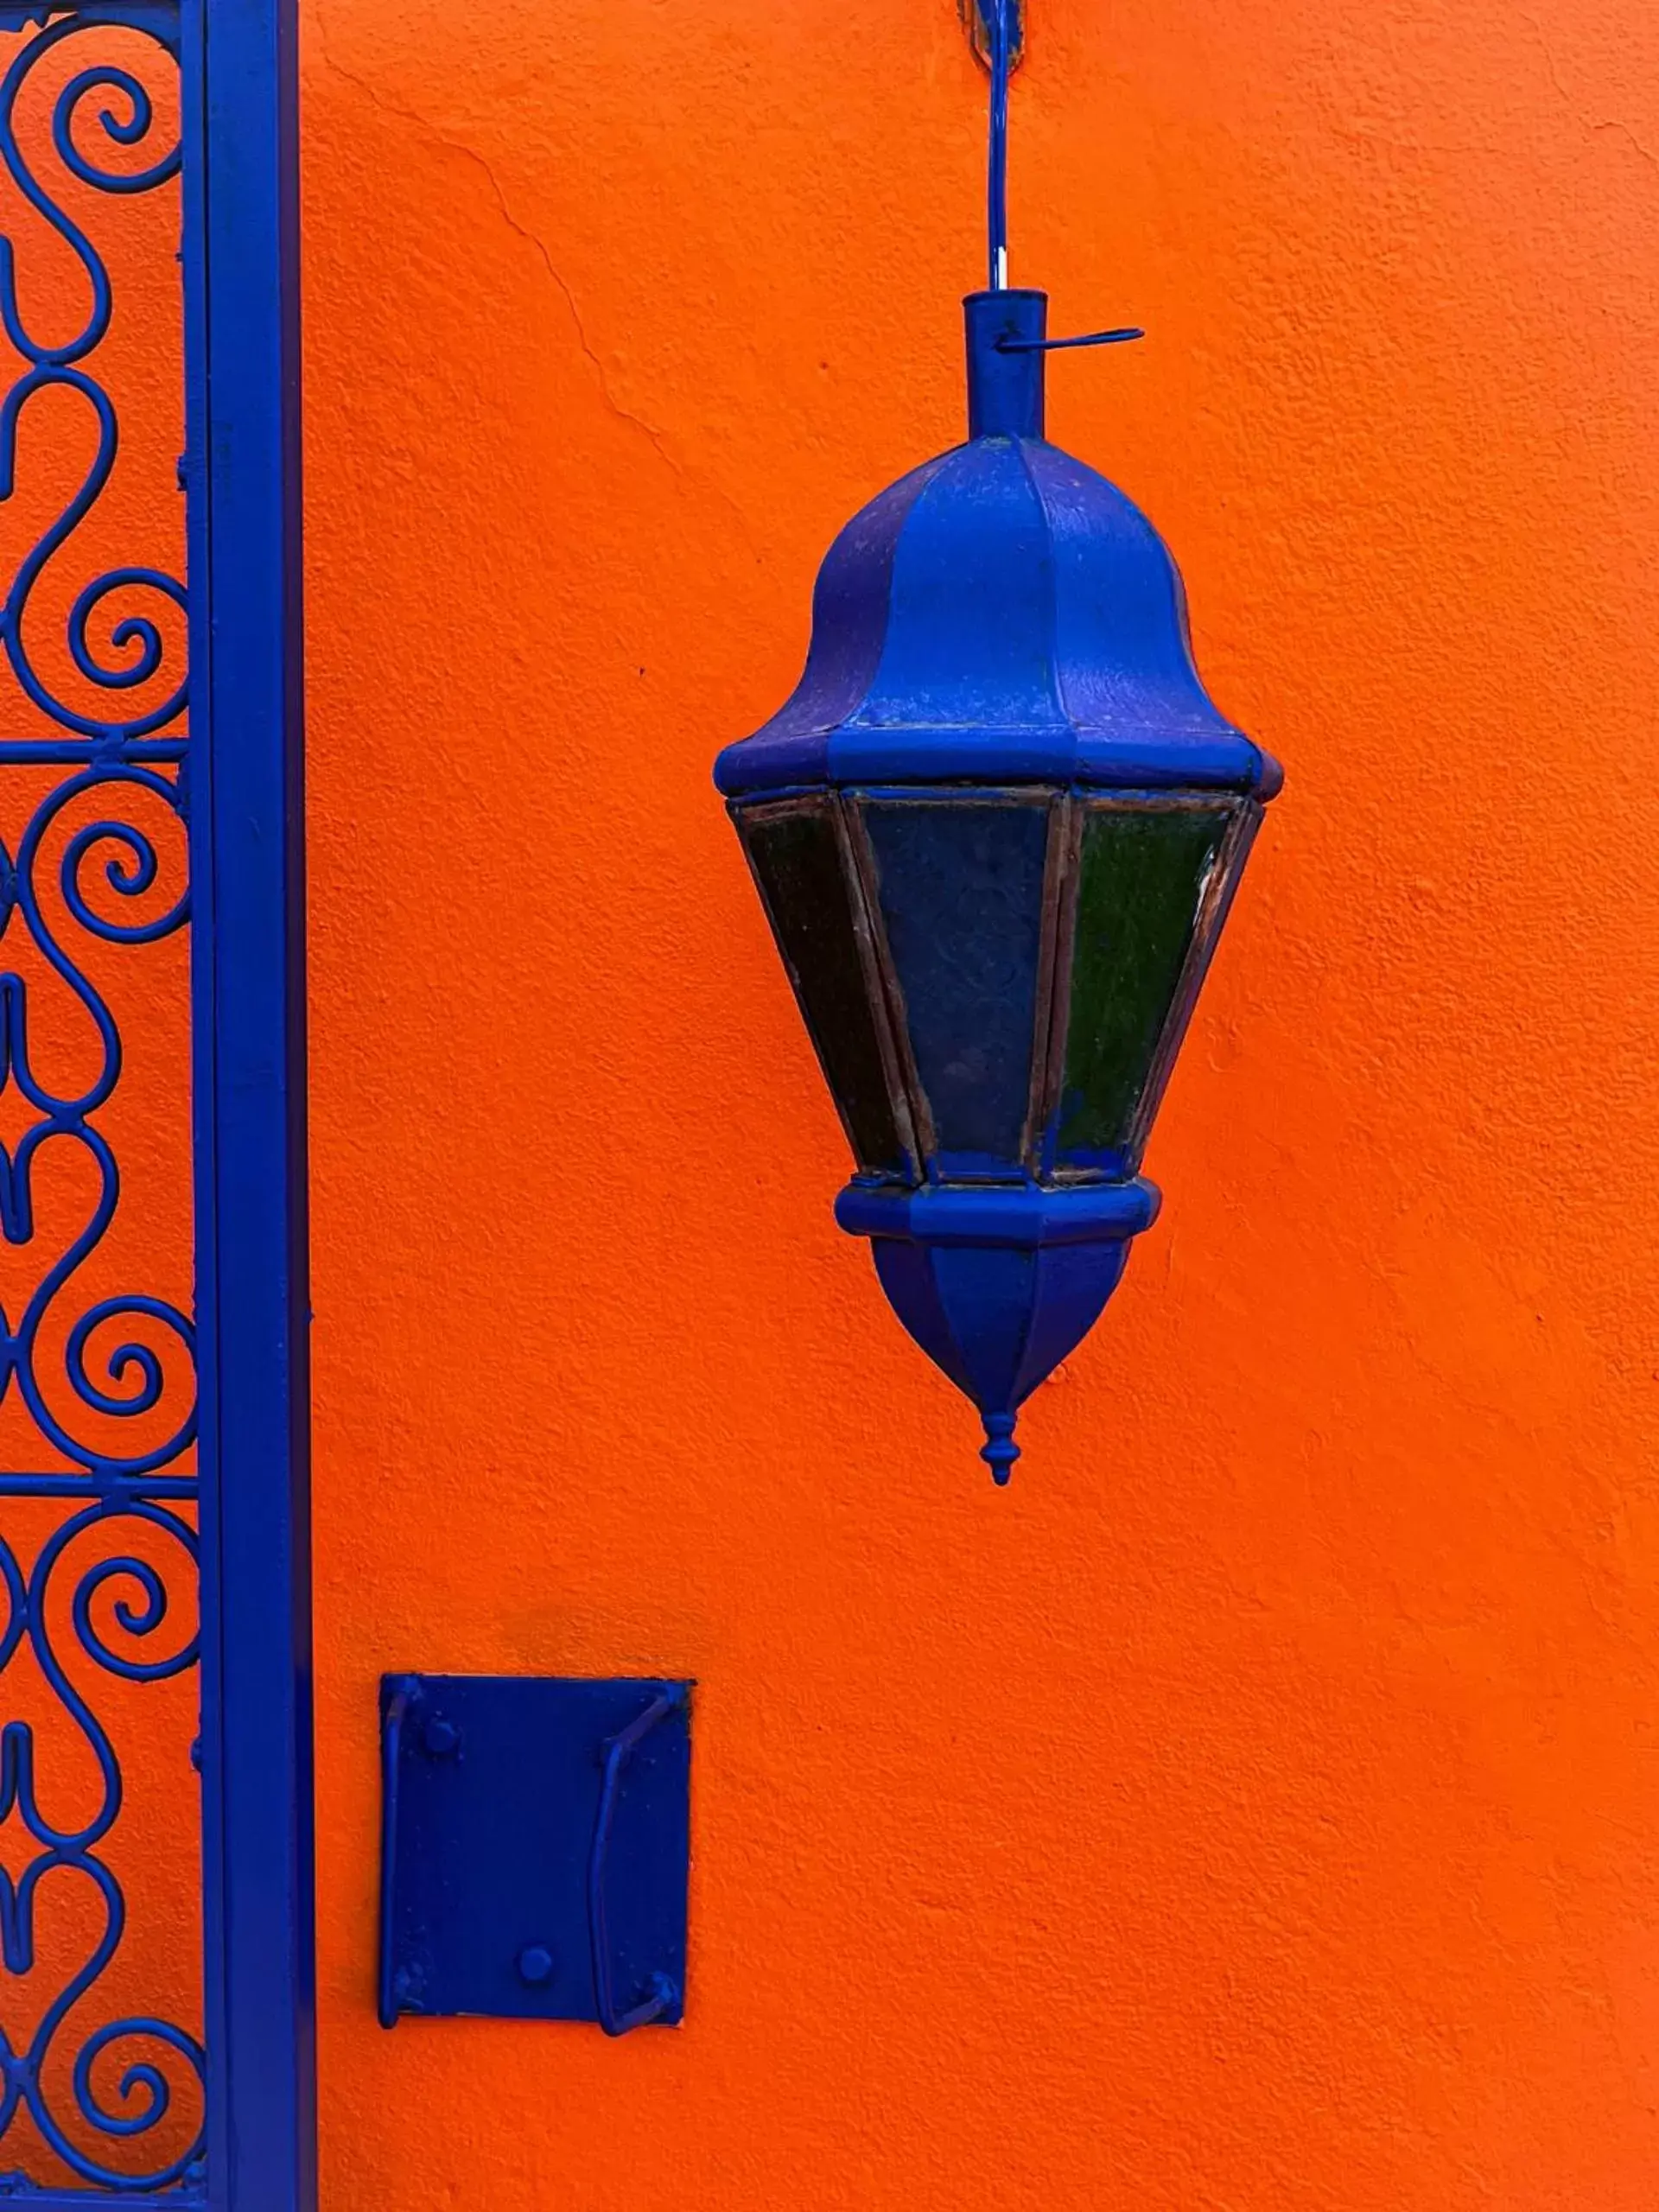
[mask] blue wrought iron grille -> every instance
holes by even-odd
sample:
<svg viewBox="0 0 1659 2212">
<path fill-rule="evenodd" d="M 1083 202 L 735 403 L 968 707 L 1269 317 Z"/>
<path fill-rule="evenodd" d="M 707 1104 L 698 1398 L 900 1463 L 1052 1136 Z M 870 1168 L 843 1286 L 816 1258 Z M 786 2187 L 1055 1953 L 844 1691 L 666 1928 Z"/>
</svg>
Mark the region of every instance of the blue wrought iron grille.
<svg viewBox="0 0 1659 2212">
<path fill-rule="evenodd" d="M 284 0 L 111 0 L 55 10 L 0 2 L 0 2202 L 210 2203 L 228 2212 L 299 2212 L 312 2201 L 302 1266 L 291 20 Z"/>
</svg>

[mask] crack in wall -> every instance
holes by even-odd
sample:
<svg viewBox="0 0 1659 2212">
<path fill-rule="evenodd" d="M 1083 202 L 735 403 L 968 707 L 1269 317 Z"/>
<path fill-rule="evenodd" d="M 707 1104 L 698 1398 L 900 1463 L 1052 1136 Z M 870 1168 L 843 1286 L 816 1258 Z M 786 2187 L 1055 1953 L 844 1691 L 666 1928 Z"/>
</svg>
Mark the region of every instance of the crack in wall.
<svg viewBox="0 0 1659 2212">
<path fill-rule="evenodd" d="M 1551 84 L 1568 116 L 1587 135 L 1592 136 L 1613 130 L 1624 137 L 1638 156 L 1650 164 L 1659 163 L 1659 154 L 1646 145 L 1630 124 L 1618 118 L 1592 118 L 1582 112 L 1563 79 L 1554 50 L 1541 21 L 1535 15 L 1522 12 L 1519 18 L 1530 30 L 1543 57 Z"/>
<path fill-rule="evenodd" d="M 317 31 L 317 49 L 328 72 L 361 94 L 378 112 L 412 126 L 433 143 L 467 159 L 483 173 L 505 226 L 535 251 L 567 307 L 579 349 L 592 370 L 600 395 L 614 415 L 641 432 L 671 473 L 681 477 L 684 469 L 654 425 L 621 404 L 611 389 L 605 365 L 588 339 L 574 290 L 558 269 L 544 240 L 517 217 L 489 159 L 474 145 L 447 134 L 423 115 L 387 99 L 372 82 L 340 63 L 332 51 L 321 10 L 312 11 Z"/>
<path fill-rule="evenodd" d="M 1631 125 L 1620 118 L 1592 117 L 1583 111 L 1565 81 L 1548 36 L 1536 16 L 1522 12 L 1516 18 L 1529 28 L 1541 56 L 1552 87 L 1567 118 L 1587 137 L 1610 132 L 1622 136 L 1638 156 L 1651 165 L 1659 165 L 1659 151 L 1648 145 Z M 1510 143 L 1501 130 L 1481 139 L 1461 142 L 1443 142 L 1416 137 L 1404 138 L 1355 124 L 1334 124 L 1333 134 L 1347 142 L 1407 154 L 1423 153 L 1455 157 L 1491 157 L 1505 151 Z"/>
</svg>

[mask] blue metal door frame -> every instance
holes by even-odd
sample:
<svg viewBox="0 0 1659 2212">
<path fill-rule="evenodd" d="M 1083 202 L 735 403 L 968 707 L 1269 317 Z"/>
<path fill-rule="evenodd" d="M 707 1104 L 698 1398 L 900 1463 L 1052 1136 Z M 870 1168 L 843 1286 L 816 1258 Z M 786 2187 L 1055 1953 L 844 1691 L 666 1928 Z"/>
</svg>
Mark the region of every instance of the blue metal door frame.
<svg viewBox="0 0 1659 2212">
<path fill-rule="evenodd" d="M 188 741 L 179 716 L 123 720 L 124 691 L 138 679 L 80 664 L 112 694 L 103 715 L 59 714 L 56 702 L 29 686 L 21 617 L 33 574 L 13 585 L 3 641 L 14 672 L 36 708 L 63 723 L 48 739 L 7 740 L 0 725 L 0 782 L 11 764 L 63 763 L 64 792 L 140 788 L 186 821 L 189 884 L 198 1434 L 195 1478 L 53 1436 L 72 1471 L 0 1473 L 0 1514 L 9 1497 L 70 1499 L 77 1527 L 137 1516 L 193 1548 L 187 1503 L 199 1487 L 203 1929 L 206 1952 L 200 2044 L 183 2028 L 123 2020 L 121 2035 L 147 2035 L 205 2070 L 204 2138 L 166 2173 L 151 2173 L 129 2148 L 143 2133 L 146 2078 L 119 2092 L 139 2107 L 112 2126 L 91 2109 L 97 2099 L 75 2078 L 81 2120 L 103 2131 L 63 2186 L 8 2156 L 6 2129 L 41 2108 L 41 2051 L 5 2050 L 0 2201 L 22 2206 L 208 2204 L 213 2212 L 308 2212 L 315 2204 L 295 0 L 92 0 L 67 8 L 0 0 L 0 29 L 36 26 L 35 42 L 84 36 L 95 66 L 99 29 L 141 31 L 181 72 L 187 574 L 180 588 L 154 569 L 113 571 L 90 587 L 138 585 L 188 607 Z M 118 1752 L 83 1700 L 63 1702 L 99 1756 L 108 1814 L 96 1833 L 63 1834 L 33 1817 L 32 1752 L 27 1723 L 8 1723 L 0 1752 L 0 1821 L 19 1810 L 48 1870 L 71 1867 L 92 1878 L 108 1904 L 112 1955 L 125 1910 L 115 1877 L 93 1855 L 121 1804 Z M 12 344 L 27 365 L 0 419 L 9 498 L 18 413 L 43 384 L 69 385 L 99 412 L 106 475 L 116 436 L 115 408 L 78 351 L 21 339 L 10 256 L 0 273 Z M 68 1133 L 105 1166 L 106 1204 L 96 1235 L 114 1214 L 119 1180 L 110 1147 L 87 1116 L 113 1086 L 121 1063 L 113 1023 L 104 1017 L 107 1082 L 96 1100 L 35 1099 L 53 1133 Z M 16 1631 L 0 1637 L 0 1669 L 26 1635 L 54 1688 L 63 1681 L 46 1623 L 45 1565 L 30 1580 L 0 1541 Z M 60 95 L 72 114 L 92 90 L 119 94 L 102 117 L 107 141 L 137 144 L 143 94 L 105 67 Z M 0 135 L 14 183 L 81 256 L 99 321 L 98 256 L 72 221 L 19 176 L 10 88 Z M 5 851 L 0 938 L 16 908 L 41 944 L 29 883 L 33 821 L 16 858 Z M 1 1390 L 28 1395 L 35 1304 L 16 1328 L 5 1320 Z M 124 847 L 108 882 L 118 894 L 145 890 L 155 855 L 109 823 L 98 826 Z M 75 178 L 128 194 L 174 174 L 163 160 L 138 185 L 74 167 L 75 131 L 66 124 L 57 151 Z M 155 1299 L 106 1300 L 190 1341 L 191 1321 Z M 130 1682 L 161 1670 L 113 1661 L 76 1616 L 83 1652 Z M 72 1381 L 83 1401 L 105 1417 L 149 1406 L 118 1403 L 113 1386 Z M 32 1893 L 5 1888 L 6 1969 Z M 147 1634 L 166 1609 L 145 1595 L 121 1624 L 128 1635 Z M 27 1187 L 29 1138 L 3 1160 L 7 1191 Z M 146 1355 L 120 1347 L 107 1359 L 110 1374 L 129 1379 Z M 0 972 L 20 1044 L 24 985 Z M 150 650 L 142 623 L 118 626 L 114 644 Z M 13 1206 L 4 1233 L 14 1244 L 31 1233 Z M 98 1017 L 76 970 L 53 960 Z M 55 1271 L 54 1296 L 86 1251 Z M 181 925 L 185 900 L 150 933 Z M 107 943 L 149 940 L 94 927 Z"/>
<path fill-rule="evenodd" d="M 315 2201 L 296 27 L 294 0 L 183 0 L 188 416 L 193 653 L 205 658 L 207 735 L 193 825 L 197 909 L 194 1004 L 198 1294 L 203 1499 L 204 1935 L 207 1942 L 207 2190 L 214 2212 L 305 2212 Z M 202 159 L 191 165 L 188 141 L 194 128 Z"/>
</svg>

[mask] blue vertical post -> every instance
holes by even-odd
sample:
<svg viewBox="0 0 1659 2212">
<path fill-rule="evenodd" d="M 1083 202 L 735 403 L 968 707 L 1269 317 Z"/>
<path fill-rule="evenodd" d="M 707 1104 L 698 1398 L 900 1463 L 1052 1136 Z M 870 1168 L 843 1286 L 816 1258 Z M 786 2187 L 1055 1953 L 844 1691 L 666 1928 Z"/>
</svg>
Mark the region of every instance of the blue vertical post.
<svg viewBox="0 0 1659 2212">
<path fill-rule="evenodd" d="M 301 618 L 296 26 L 294 0 L 183 0 L 198 1312 L 202 1350 L 204 1903 L 208 2121 L 207 2164 L 213 2212 L 306 2212 L 315 2203 Z"/>
</svg>

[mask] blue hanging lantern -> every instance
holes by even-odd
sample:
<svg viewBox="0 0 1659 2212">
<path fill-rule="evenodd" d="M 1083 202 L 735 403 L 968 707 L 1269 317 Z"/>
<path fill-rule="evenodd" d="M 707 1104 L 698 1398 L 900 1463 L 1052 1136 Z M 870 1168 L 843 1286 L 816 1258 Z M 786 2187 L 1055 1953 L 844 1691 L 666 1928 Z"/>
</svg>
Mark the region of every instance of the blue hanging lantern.
<svg viewBox="0 0 1659 2212">
<path fill-rule="evenodd" d="M 793 696 L 759 732 L 721 753 L 715 770 L 855 1159 L 835 1210 L 843 1230 L 869 1237 L 881 1286 L 907 1332 L 981 1411 L 994 1478 L 1008 1479 L 1018 1407 L 1090 1330 L 1122 1275 L 1131 1238 L 1156 1217 L 1160 1192 L 1138 1171 L 1150 1127 L 1280 766 L 1214 708 L 1194 670 L 1179 574 L 1151 524 L 1114 485 L 1045 440 L 1043 373 L 1047 350 L 1139 336 L 1126 330 L 1049 341 L 1043 292 L 1007 288 L 1002 185 L 1010 22 L 992 0 L 991 288 L 966 299 L 969 439 L 891 486 L 842 530 L 819 570 L 808 664 Z"/>
</svg>

